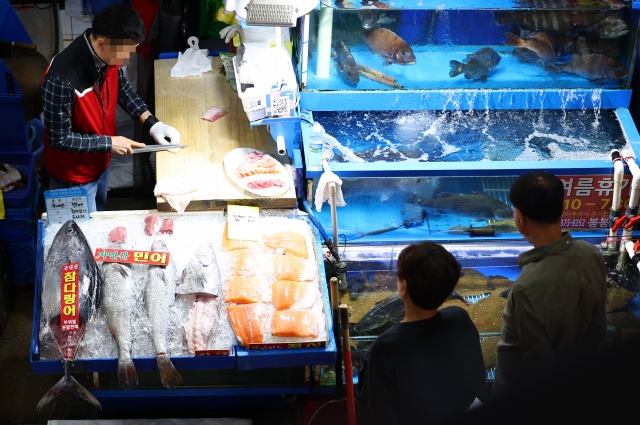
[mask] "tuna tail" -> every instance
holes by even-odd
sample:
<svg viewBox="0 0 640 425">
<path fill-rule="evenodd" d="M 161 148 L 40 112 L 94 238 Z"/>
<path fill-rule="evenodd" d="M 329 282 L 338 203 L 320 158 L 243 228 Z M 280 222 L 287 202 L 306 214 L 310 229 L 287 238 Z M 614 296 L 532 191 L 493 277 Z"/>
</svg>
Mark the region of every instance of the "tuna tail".
<svg viewBox="0 0 640 425">
<path fill-rule="evenodd" d="M 161 377 L 163 384 L 166 388 L 173 389 L 178 385 L 182 383 L 182 378 L 178 372 L 173 365 L 169 357 L 165 354 L 157 354 L 156 357 L 158 367 Z"/>
<path fill-rule="evenodd" d="M 133 361 L 130 359 L 127 361 L 118 361 L 118 380 L 121 387 L 125 390 L 129 390 L 138 385 L 138 378 Z"/>
<path fill-rule="evenodd" d="M 454 77 L 461 74 L 464 70 L 465 64 L 451 59 L 450 64 L 451 69 L 449 75 L 450 77 Z"/>
<path fill-rule="evenodd" d="M 503 33 L 503 35 L 508 38 L 503 43 L 508 46 L 522 46 L 523 44 L 523 39 L 520 37 L 514 34 L 507 32 Z"/>
<path fill-rule="evenodd" d="M 41 411 L 45 405 L 58 396 L 64 393 L 72 393 L 85 400 L 95 407 L 101 410 L 101 406 L 98 400 L 85 388 L 74 379 L 71 375 L 71 361 L 65 361 L 65 376 L 44 395 L 37 405 L 37 411 Z"/>
</svg>

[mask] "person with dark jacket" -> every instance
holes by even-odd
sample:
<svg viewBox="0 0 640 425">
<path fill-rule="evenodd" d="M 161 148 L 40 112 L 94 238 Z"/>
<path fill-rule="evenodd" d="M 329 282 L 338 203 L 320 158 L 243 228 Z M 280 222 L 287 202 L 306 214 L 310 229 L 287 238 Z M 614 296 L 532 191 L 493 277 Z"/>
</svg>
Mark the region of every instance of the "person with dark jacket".
<svg viewBox="0 0 640 425">
<path fill-rule="evenodd" d="M 130 6 L 116 5 L 104 9 L 95 16 L 92 27 L 53 58 L 43 78 L 42 91 L 45 132 L 44 143 L 44 164 L 51 177 L 51 187 L 55 189 L 81 187 L 87 190 L 90 211 L 100 211 L 105 209 L 107 196 L 109 169 L 111 154 L 121 155 L 132 154 L 134 149 L 146 146 L 121 136 L 116 136 L 116 109 L 119 104 L 132 118 L 140 121 L 158 144 L 179 144 L 180 134 L 176 129 L 157 120 L 128 83 L 120 67 L 128 63 L 130 56 L 144 37 L 144 25 L 138 13 Z"/>
<path fill-rule="evenodd" d="M 522 270 L 508 296 L 503 318 L 501 339 L 497 346 L 497 358 L 493 397 L 499 399 L 518 393 L 560 374 L 588 366 L 595 357 L 606 330 L 606 283 L 604 258 L 598 247 L 584 241 L 573 240 L 569 232 L 563 232 L 560 225 L 564 198 L 564 186 L 561 180 L 548 172 L 538 171 L 519 176 L 510 189 L 510 199 L 514 209 L 514 222 L 520 233 L 535 247 L 519 255 L 518 263 Z"/>
<path fill-rule="evenodd" d="M 357 398 L 358 420 L 360 424 L 441 424 L 462 415 L 483 391 L 486 378 L 478 331 L 465 310 L 454 306 L 437 310 L 451 294 L 459 279 L 461 267 L 454 257 L 444 247 L 432 242 L 408 245 L 398 256 L 398 292 L 406 307 L 404 319 L 378 337 L 366 353 L 362 369 L 358 377 Z"/>
</svg>

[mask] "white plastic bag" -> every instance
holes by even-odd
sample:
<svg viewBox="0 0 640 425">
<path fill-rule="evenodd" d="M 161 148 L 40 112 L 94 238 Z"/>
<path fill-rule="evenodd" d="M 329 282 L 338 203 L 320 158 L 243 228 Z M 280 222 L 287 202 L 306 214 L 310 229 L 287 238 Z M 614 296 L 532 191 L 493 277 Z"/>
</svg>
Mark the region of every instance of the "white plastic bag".
<svg viewBox="0 0 640 425">
<path fill-rule="evenodd" d="M 211 60 L 208 56 L 208 49 L 199 49 L 197 37 L 192 36 L 188 40 L 189 47 L 183 54 L 179 53 L 178 59 L 175 65 L 171 69 L 170 76 L 180 78 L 188 76 L 200 76 L 204 73 L 212 70 Z"/>
</svg>

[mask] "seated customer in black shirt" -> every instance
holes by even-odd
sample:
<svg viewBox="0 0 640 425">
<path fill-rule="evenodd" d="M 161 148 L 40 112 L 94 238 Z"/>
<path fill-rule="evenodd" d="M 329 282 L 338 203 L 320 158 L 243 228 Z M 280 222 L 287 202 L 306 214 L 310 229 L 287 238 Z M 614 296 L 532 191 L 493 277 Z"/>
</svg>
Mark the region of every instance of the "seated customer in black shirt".
<svg viewBox="0 0 640 425">
<path fill-rule="evenodd" d="M 440 245 L 430 242 L 425 242 L 407 246 L 398 256 L 398 292 L 405 304 L 405 316 L 403 320 L 379 336 L 369 349 L 365 357 L 357 388 L 357 403 L 359 424 L 434 424 L 443 423 L 463 414 L 483 389 L 485 381 L 485 373 L 478 332 L 466 311 L 458 307 L 448 307 L 438 311 L 438 307 L 449 297 L 458 281 L 461 267 L 454 257 Z"/>
</svg>

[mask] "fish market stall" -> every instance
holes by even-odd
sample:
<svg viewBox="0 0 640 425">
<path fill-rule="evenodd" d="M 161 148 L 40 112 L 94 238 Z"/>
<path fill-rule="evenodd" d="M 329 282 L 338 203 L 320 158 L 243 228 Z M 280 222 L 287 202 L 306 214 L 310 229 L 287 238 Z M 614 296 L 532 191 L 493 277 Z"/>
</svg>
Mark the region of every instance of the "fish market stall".
<svg viewBox="0 0 640 425">
<path fill-rule="evenodd" d="M 221 396 L 220 407 L 245 402 L 254 395 L 268 396 L 261 402 L 282 402 L 280 395 L 313 392 L 304 382 L 304 367 L 311 364 L 332 364 L 335 360 L 335 351 L 324 271 L 317 234 L 305 214 L 294 210 L 262 210 L 259 217 L 261 233 L 255 241 L 230 239 L 227 218 L 223 212 L 196 212 L 180 215 L 150 211 L 105 212 L 96 214 L 88 221 L 45 224 L 46 220 L 39 223 L 38 269 L 30 361 L 34 373 L 62 373 L 65 366 L 74 372 L 94 372 L 94 395 L 103 408 L 139 408 L 157 397 L 166 398 L 167 406 L 195 406 L 211 395 Z M 95 258 L 96 277 L 82 273 L 77 282 L 80 317 L 78 329 L 65 334 L 68 319 L 61 309 L 60 263 L 79 263 L 79 270 L 92 270 Z M 253 369 L 268 368 L 263 374 Z"/>
</svg>

